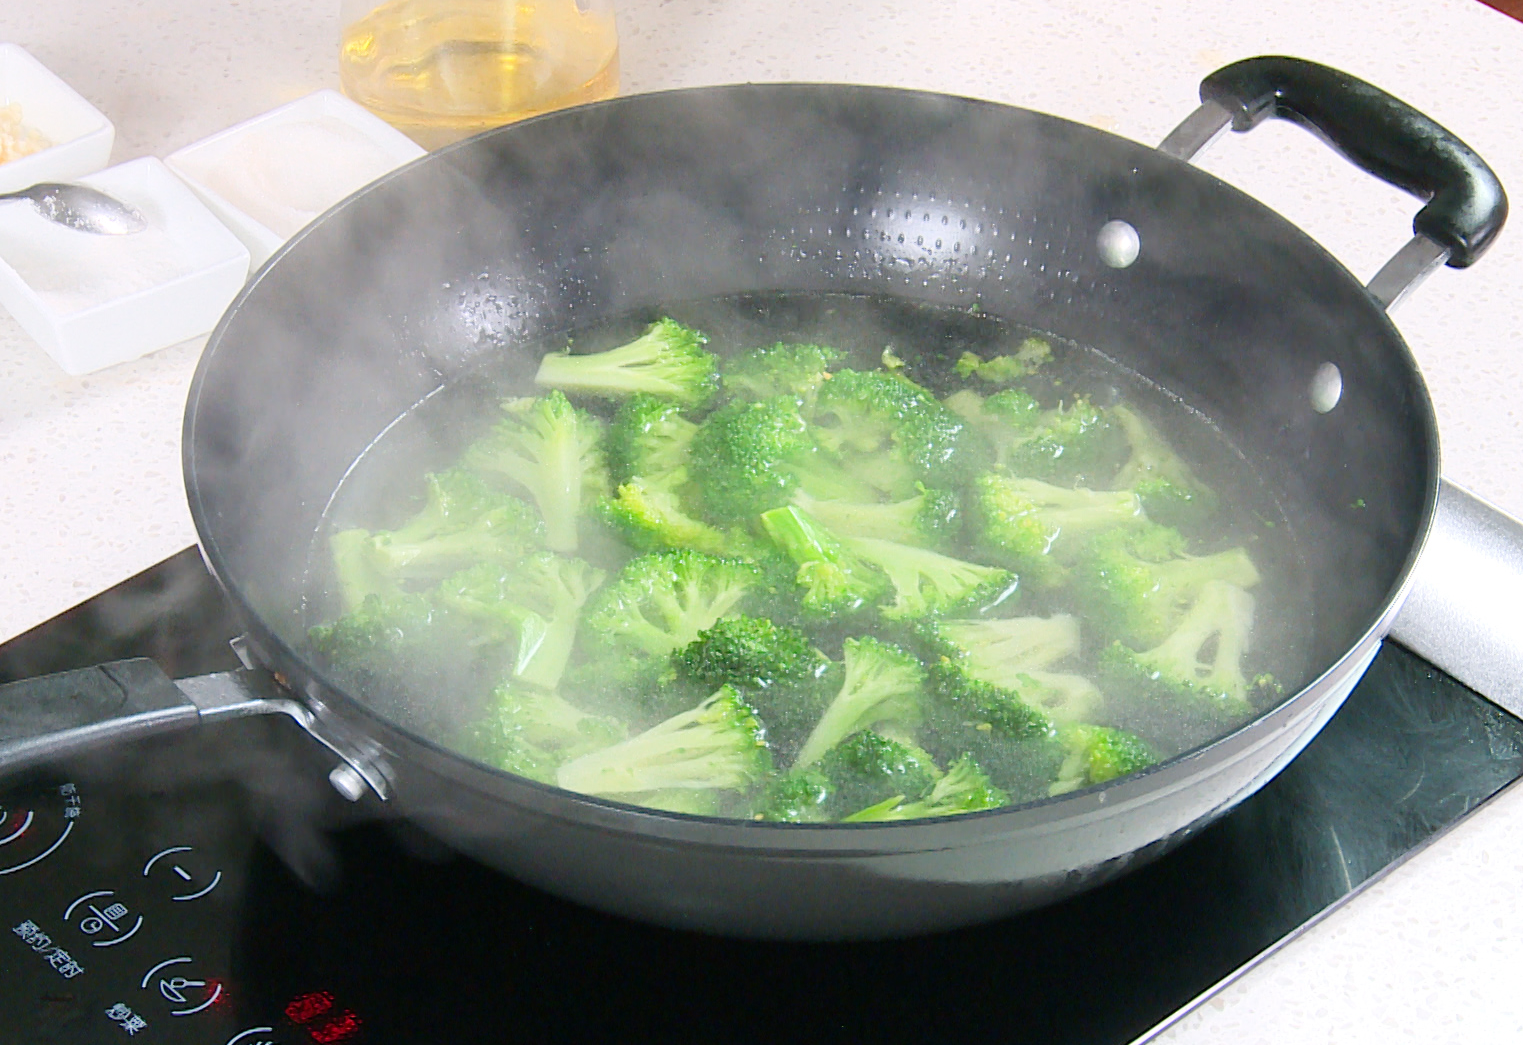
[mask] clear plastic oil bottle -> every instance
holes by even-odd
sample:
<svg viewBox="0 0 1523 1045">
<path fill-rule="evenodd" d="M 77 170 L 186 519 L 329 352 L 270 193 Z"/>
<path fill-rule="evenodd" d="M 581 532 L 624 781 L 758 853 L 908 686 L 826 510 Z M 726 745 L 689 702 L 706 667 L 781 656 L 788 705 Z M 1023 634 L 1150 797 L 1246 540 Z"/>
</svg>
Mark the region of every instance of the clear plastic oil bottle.
<svg viewBox="0 0 1523 1045">
<path fill-rule="evenodd" d="M 612 0 L 384 0 L 341 0 L 340 80 L 347 95 L 430 149 L 517 119 L 614 95 L 618 84 L 618 41 Z"/>
</svg>

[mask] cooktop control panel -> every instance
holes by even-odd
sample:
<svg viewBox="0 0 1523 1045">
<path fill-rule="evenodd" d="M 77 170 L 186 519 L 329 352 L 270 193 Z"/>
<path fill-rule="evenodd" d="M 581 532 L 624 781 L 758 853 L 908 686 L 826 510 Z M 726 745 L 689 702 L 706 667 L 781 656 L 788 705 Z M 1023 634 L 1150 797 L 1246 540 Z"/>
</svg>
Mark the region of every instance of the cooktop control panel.
<svg viewBox="0 0 1523 1045">
<path fill-rule="evenodd" d="M 28 1028 L 24 1041 L 42 1043 L 179 1042 L 252 1045 L 360 1042 L 363 1021 L 318 988 L 292 999 L 284 1011 L 252 1013 L 233 968 L 233 950 L 253 835 L 238 786 L 226 784 L 200 788 L 192 795 L 113 794 L 110 784 L 50 780 L 29 783 L 0 794 L 0 969 L 4 969 L 6 1024 Z"/>
</svg>

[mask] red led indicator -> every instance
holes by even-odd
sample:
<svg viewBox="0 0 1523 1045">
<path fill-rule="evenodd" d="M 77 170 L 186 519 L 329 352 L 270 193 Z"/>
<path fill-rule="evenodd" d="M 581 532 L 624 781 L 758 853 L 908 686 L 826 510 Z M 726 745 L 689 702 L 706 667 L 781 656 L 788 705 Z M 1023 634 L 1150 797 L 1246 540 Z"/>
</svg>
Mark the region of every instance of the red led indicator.
<svg viewBox="0 0 1523 1045">
<path fill-rule="evenodd" d="M 327 1012 L 332 1008 L 334 999 L 331 993 L 324 991 L 306 993 L 293 998 L 284 1009 L 284 1013 L 289 1020 L 297 1025 L 305 1024 Z"/>
<path fill-rule="evenodd" d="M 345 1010 L 341 1015 L 309 1031 L 309 1038 L 318 1045 L 333 1045 L 353 1040 L 360 1030 L 361 1022 L 351 1010 Z"/>
</svg>

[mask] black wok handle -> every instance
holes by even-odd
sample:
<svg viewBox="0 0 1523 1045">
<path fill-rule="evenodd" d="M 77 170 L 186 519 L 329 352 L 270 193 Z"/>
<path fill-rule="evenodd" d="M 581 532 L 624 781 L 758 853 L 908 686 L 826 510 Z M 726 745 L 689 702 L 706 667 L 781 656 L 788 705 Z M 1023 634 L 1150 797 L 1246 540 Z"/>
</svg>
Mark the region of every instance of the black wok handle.
<svg viewBox="0 0 1523 1045">
<path fill-rule="evenodd" d="M 103 744 L 186 728 L 199 721 L 199 710 L 155 663 L 137 658 L 0 685 L 0 773 L 6 773 L 56 759 Z"/>
<path fill-rule="evenodd" d="M 1505 193 L 1492 169 L 1458 137 L 1410 105 L 1349 74 L 1312 62 L 1287 57 L 1267 56 L 1238 61 L 1207 76 L 1200 86 L 1201 101 L 1219 104 L 1231 115 L 1233 130 L 1244 133 L 1270 117 L 1285 119 L 1307 127 L 1357 166 L 1391 184 L 1428 201 L 1414 219 L 1414 231 L 1448 250 L 1447 264 L 1458 269 L 1471 265 L 1489 246 L 1506 220 L 1508 205 Z"/>
</svg>

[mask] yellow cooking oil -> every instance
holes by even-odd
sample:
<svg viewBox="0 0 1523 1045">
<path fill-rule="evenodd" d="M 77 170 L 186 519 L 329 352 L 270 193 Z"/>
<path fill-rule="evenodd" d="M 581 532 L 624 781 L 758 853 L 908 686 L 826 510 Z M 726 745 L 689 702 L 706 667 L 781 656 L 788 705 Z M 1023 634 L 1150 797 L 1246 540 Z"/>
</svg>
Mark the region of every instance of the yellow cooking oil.
<svg viewBox="0 0 1523 1045">
<path fill-rule="evenodd" d="M 502 124 L 559 108 L 613 96 L 618 86 L 618 45 L 612 0 L 391 0 L 371 8 L 372 0 L 345 0 L 343 15 L 352 5 L 363 9 L 344 19 L 340 53 L 340 79 L 346 94 L 429 149 Z"/>
</svg>

